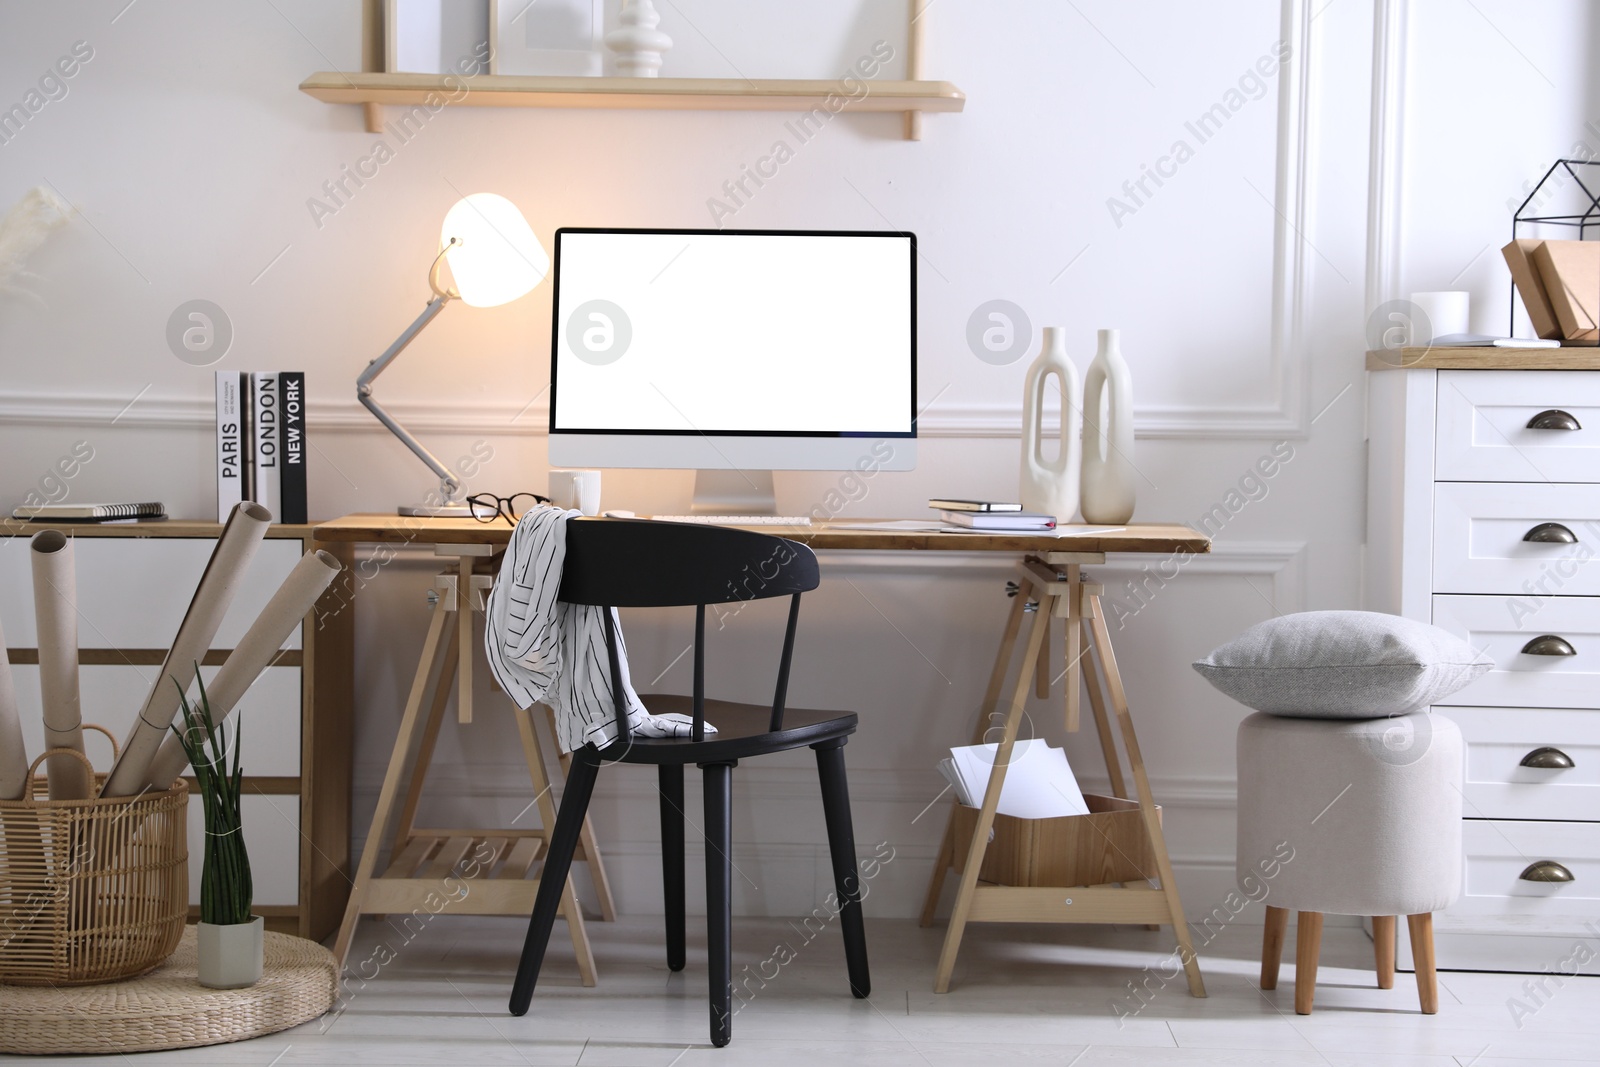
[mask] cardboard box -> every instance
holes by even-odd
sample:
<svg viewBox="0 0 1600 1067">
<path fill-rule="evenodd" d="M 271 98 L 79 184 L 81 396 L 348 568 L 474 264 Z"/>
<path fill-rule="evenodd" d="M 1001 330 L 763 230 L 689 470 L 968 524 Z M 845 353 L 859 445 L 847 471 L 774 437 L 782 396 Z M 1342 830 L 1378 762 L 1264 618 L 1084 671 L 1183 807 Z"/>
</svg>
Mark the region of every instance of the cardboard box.
<svg viewBox="0 0 1600 1067">
<path fill-rule="evenodd" d="M 1550 300 L 1531 257 L 1534 250 L 1544 242 L 1537 239 L 1516 239 L 1502 248 L 1502 253 L 1536 336 L 1547 339 L 1558 339 L 1562 337 L 1562 330 Z"/>
<path fill-rule="evenodd" d="M 1600 242 L 1572 241 L 1543 241 L 1532 250 L 1531 258 L 1561 328 L 1561 336 L 1567 340 L 1594 339 L 1600 319 Z"/>
<path fill-rule="evenodd" d="M 1158 877 L 1156 861 L 1137 801 L 1085 793 L 1090 814 L 1046 819 L 1024 819 L 997 814 L 979 875 L 982 881 L 1009 886 L 1075 887 L 1120 882 L 1137 882 Z M 962 872 L 979 813 L 975 808 L 957 805 L 954 824 L 954 867 Z"/>
</svg>

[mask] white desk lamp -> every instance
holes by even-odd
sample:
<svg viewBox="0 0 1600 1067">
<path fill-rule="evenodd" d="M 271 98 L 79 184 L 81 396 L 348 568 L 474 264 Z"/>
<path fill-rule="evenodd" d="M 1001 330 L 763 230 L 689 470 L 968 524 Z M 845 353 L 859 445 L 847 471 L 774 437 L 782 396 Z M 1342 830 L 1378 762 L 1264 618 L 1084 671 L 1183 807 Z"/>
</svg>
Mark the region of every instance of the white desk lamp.
<svg viewBox="0 0 1600 1067">
<path fill-rule="evenodd" d="M 448 302 L 456 298 L 473 307 L 494 307 L 522 297 L 538 285 L 548 271 L 550 263 L 548 255 L 517 208 L 508 199 L 492 193 L 475 193 L 462 198 L 447 213 L 441 231 L 441 250 L 429 270 L 429 284 L 434 295 L 425 308 L 386 351 L 370 363 L 357 379 L 357 399 L 440 478 L 439 501 L 397 508 L 402 516 L 471 517 L 472 509 L 461 501 L 462 484 L 459 478 L 395 420 L 374 398 L 371 385 Z M 455 288 L 440 288 L 440 268 L 447 261 L 455 282 Z"/>
</svg>

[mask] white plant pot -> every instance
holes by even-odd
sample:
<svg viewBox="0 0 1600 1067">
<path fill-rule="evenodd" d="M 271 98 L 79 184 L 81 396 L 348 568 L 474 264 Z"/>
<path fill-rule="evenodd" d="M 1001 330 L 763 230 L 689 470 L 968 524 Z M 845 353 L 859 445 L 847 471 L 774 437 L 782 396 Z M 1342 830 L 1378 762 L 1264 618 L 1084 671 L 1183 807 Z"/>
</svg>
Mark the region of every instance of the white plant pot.
<svg viewBox="0 0 1600 1067">
<path fill-rule="evenodd" d="M 254 985 L 262 976 L 264 964 L 263 934 L 265 921 L 258 915 L 248 923 L 220 925 L 201 922 L 197 924 L 198 980 L 203 987 L 222 989 L 244 988 Z"/>
</svg>

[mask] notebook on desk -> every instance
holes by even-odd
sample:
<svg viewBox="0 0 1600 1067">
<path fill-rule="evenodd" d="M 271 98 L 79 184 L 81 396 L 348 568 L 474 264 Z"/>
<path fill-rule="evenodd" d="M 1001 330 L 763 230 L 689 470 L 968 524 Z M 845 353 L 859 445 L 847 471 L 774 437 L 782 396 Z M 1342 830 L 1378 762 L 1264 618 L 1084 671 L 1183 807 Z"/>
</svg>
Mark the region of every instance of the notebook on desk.
<svg viewBox="0 0 1600 1067">
<path fill-rule="evenodd" d="M 144 519 L 161 519 L 166 517 L 164 505 L 158 501 L 137 503 L 63 504 L 25 505 L 16 507 L 11 514 L 14 519 L 45 522 L 75 521 L 84 522 L 105 522 L 134 521 Z"/>
</svg>

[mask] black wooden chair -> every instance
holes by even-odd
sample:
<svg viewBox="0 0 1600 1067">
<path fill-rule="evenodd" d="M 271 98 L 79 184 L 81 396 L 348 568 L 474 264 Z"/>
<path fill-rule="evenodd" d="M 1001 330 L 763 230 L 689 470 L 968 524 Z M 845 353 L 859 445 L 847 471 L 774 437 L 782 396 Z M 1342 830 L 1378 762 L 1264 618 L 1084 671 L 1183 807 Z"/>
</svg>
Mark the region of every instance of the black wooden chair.
<svg viewBox="0 0 1600 1067">
<path fill-rule="evenodd" d="M 858 725 L 856 714 L 784 707 L 801 595 L 820 584 L 816 557 L 806 546 L 774 536 L 719 527 L 649 521 L 569 519 L 566 558 L 559 596 L 562 602 L 607 607 L 696 606 L 692 696 L 640 696 L 652 713 L 692 713 L 694 734 L 687 738 L 655 739 L 631 736 L 620 695 L 619 654 L 610 611 L 604 613 L 618 740 L 602 750 L 591 744 L 575 752 L 553 831 L 510 1002 L 511 1013 L 521 1017 L 528 1009 L 599 768 L 607 762 L 655 764 L 659 775 L 668 966 L 675 972 L 685 967 L 684 767 L 694 763 L 703 769 L 711 1039 L 717 1047 L 731 1038 L 731 773 L 738 760 L 809 745 L 816 754 L 851 990 L 858 999 L 869 995 L 870 983 L 843 747 Z M 706 606 L 783 596 L 792 597 L 771 706 L 708 699 L 705 695 L 704 648 Z M 702 727 L 708 718 L 717 730 L 708 737 Z"/>
</svg>

